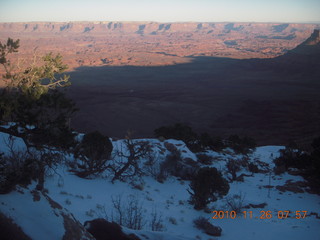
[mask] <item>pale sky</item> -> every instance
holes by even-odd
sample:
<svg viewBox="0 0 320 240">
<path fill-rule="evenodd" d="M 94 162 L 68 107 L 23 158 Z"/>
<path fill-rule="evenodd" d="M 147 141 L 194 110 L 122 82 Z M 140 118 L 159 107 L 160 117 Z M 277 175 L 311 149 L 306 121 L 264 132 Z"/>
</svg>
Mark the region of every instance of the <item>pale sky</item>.
<svg viewBox="0 0 320 240">
<path fill-rule="evenodd" d="M 74 21 L 146 21 L 169 22 L 181 21 L 186 22 L 190 21 L 203 22 L 320 22 L 320 0 L 0 0 L 0 22 L 59 21 L 57 22 Z"/>
</svg>

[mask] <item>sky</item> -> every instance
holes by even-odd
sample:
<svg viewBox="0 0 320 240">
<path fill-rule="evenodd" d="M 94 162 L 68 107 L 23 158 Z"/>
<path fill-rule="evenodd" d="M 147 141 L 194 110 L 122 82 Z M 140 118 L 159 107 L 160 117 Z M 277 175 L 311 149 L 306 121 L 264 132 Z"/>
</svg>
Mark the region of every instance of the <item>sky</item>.
<svg viewBox="0 0 320 240">
<path fill-rule="evenodd" d="M 0 0 L 0 22 L 10 22 L 53 21 L 57 22 L 76 21 L 146 21 L 169 22 L 188 22 L 192 21 L 199 22 L 320 22 L 320 0 Z"/>
</svg>

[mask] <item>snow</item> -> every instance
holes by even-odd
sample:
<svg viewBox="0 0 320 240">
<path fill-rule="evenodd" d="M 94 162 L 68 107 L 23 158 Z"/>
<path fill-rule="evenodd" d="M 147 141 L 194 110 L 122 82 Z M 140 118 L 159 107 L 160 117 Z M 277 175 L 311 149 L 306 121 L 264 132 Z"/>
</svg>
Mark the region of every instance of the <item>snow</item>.
<svg viewBox="0 0 320 240">
<path fill-rule="evenodd" d="M 142 239 L 166 240 L 217 239 L 226 240 L 243 239 L 248 240 L 297 239 L 320 240 L 320 219 L 309 215 L 303 219 L 294 218 L 295 211 L 306 211 L 320 214 L 320 199 L 318 195 L 306 193 L 281 192 L 275 187 L 284 185 L 288 180 L 297 181 L 303 181 L 302 177 L 288 174 L 276 175 L 272 173 L 256 173 L 251 176 L 244 177 L 244 182 L 230 182 L 230 191 L 226 197 L 208 205 L 209 211 L 225 211 L 229 210 L 226 199 L 238 194 L 243 198 L 242 205 L 268 203 L 263 209 L 259 208 L 242 209 L 248 211 L 252 211 L 253 218 L 245 218 L 240 213 L 236 219 L 212 219 L 214 213 L 207 213 L 203 211 L 196 211 L 188 202 L 190 196 L 187 190 L 190 181 L 182 181 L 170 176 L 164 183 L 160 183 L 150 176 L 144 176 L 142 191 L 125 182 L 116 181 L 113 185 L 107 172 L 93 179 L 82 179 L 70 173 L 66 166 L 61 166 L 56 169 L 58 174 L 52 174 L 46 178 L 45 187 L 48 191 L 48 195 L 70 212 L 82 223 L 100 217 L 108 216 L 109 220 L 114 212 L 111 198 L 121 196 L 124 206 L 128 200 L 129 196 L 134 196 L 142 206 L 146 225 L 139 231 L 122 227 L 126 233 L 134 233 Z M 42 199 L 37 202 L 32 201 L 30 190 L 24 190 L 25 195 L 15 191 L 5 195 L 0 195 L 0 210 L 14 219 L 32 239 L 57 239 L 61 239 L 64 233 L 61 218 L 47 213 L 52 211 L 48 203 Z M 258 160 L 269 165 L 270 170 L 274 167 L 273 160 L 277 157 L 282 146 L 264 146 L 256 149 L 249 157 L 249 161 L 254 162 Z M 211 223 L 223 229 L 221 237 L 212 237 L 207 235 L 193 226 L 193 220 L 201 216 L 208 218 Z M 212 165 L 223 171 L 224 176 L 228 176 L 225 170 L 225 165 L 228 159 L 243 159 L 242 155 L 236 155 L 231 152 L 227 153 L 219 153 L 209 151 L 205 153 L 215 158 Z M 165 228 L 163 232 L 151 232 L 150 223 L 153 209 L 162 216 L 163 224 Z M 172 140 L 166 141 L 175 145 L 182 153 L 182 158 L 190 158 L 196 161 L 196 155 L 190 151 L 182 141 Z M 152 144 L 155 155 L 159 157 L 159 161 L 163 160 L 168 151 L 161 155 L 161 149 L 165 149 L 164 143 L 154 139 L 142 139 L 138 141 L 147 141 Z M 291 210 L 291 217 L 286 219 L 278 219 L 277 211 Z M 7 146 L 3 144 L 8 135 L 0 134 L 1 152 L 8 152 Z M 271 211 L 273 216 L 271 219 L 260 219 L 261 211 Z M 123 140 L 112 141 L 116 149 L 123 149 Z M 22 141 L 17 140 L 15 143 L 19 148 L 24 146 Z M 251 174 L 244 169 L 241 173 Z M 28 189 L 33 189 L 34 185 L 30 185 Z M 273 188 L 265 188 L 270 184 Z"/>
<path fill-rule="evenodd" d="M 50 239 L 62 239 L 64 234 L 63 219 L 61 219 L 61 216 L 56 216 L 52 211 L 51 207 L 47 201 L 43 197 L 38 201 L 32 201 L 33 197 L 30 191 L 18 192 L 16 191 L 6 195 L 1 195 L 1 205 L 0 209 L 7 215 L 12 217 L 14 221 L 20 226 L 25 233 L 33 239 L 49 239 L 48 236 L 50 236 Z"/>
<path fill-rule="evenodd" d="M 10 150 L 10 146 L 12 146 L 12 150 L 19 152 L 22 152 L 26 150 L 26 146 L 22 139 L 20 138 L 14 137 L 10 137 L 10 135 L 5 133 L 0 133 L 0 153 L 3 152 L 1 153 L 9 154 L 11 149 Z"/>
</svg>

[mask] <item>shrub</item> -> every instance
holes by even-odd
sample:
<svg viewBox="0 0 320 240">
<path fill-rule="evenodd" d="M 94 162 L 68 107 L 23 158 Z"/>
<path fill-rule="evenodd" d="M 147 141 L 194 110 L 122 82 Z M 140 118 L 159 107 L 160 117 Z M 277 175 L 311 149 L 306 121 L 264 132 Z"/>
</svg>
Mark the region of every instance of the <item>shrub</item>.
<svg viewBox="0 0 320 240">
<path fill-rule="evenodd" d="M 150 227 L 152 231 L 163 231 L 165 228 L 163 224 L 163 222 L 162 215 L 158 213 L 159 212 L 155 209 L 157 208 L 153 208 L 151 215 Z"/>
<path fill-rule="evenodd" d="M 212 163 L 213 158 L 210 156 L 206 154 L 197 154 L 196 157 L 197 155 L 198 162 L 200 162 L 202 164 L 207 165 L 211 165 Z"/>
<path fill-rule="evenodd" d="M 312 176 L 312 178 L 314 178 L 317 183 L 317 185 L 320 185 L 320 137 L 316 138 L 315 138 L 312 143 L 313 151 L 312 151 L 310 156 L 311 160 L 311 168 L 310 172 Z"/>
<path fill-rule="evenodd" d="M 218 198 L 223 196 L 227 194 L 230 188 L 227 180 L 223 178 L 220 172 L 215 168 L 204 167 L 200 169 L 191 181 L 190 188 L 193 192 L 188 190 L 191 196 L 190 202 L 193 204 L 195 209 L 204 209 L 209 202 L 215 202 Z"/>
<path fill-rule="evenodd" d="M 194 132 L 190 126 L 180 123 L 176 123 L 175 125 L 171 126 L 163 126 L 154 130 L 154 133 L 156 137 L 164 137 L 167 139 L 175 139 L 184 141 L 185 143 L 190 142 L 196 139 L 197 138 L 197 134 Z"/>
<path fill-rule="evenodd" d="M 246 136 L 242 138 L 237 135 L 231 135 L 228 139 L 228 146 L 236 152 L 234 153 L 241 154 L 247 154 L 253 151 L 256 147 L 256 143 L 254 139 Z"/>
<path fill-rule="evenodd" d="M 212 137 L 207 133 L 202 133 L 199 138 L 200 144 L 203 150 L 207 149 L 208 148 L 214 151 L 220 152 L 225 146 L 222 138 L 220 137 Z"/>
<path fill-rule="evenodd" d="M 85 135 L 80 143 L 76 148 L 74 154 L 76 158 L 80 159 L 81 163 L 76 164 L 76 166 L 73 166 L 73 171 L 80 177 L 86 178 L 88 176 L 103 172 L 107 167 L 106 162 L 111 159 L 111 155 L 113 148 L 113 146 L 109 138 L 103 135 L 100 132 L 96 131 Z"/>
<path fill-rule="evenodd" d="M 259 173 L 259 169 L 257 165 L 253 163 L 249 163 L 248 166 L 248 170 L 253 173 Z"/>
<path fill-rule="evenodd" d="M 176 218 L 172 217 L 168 217 L 170 218 L 168 219 L 171 224 L 176 225 L 177 225 L 177 221 Z"/>
<path fill-rule="evenodd" d="M 167 139 L 175 139 L 184 141 L 187 146 L 191 151 L 196 152 L 201 151 L 201 147 L 200 147 L 197 133 L 193 131 L 191 127 L 185 124 L 179 123 L 174 124 L 176 125 L 163 126 L 154 130 L 154 133 L 155 137 L 160 138 L 158 137 L 163 137 Z"/>
<path fill-rule="evenodd" d="M 31 183 L 31 181 L 37 179 L 39 175 L 39 167 L 33 159 L 26 152 L 18 151 L 11 151 L 11 153 L 7 155 L 0 155 L 0 194 L 5 194 L 10 192 L 14 189 L 16 185 L 20 185 L 25 186 Z"/>
<path fill-rule="evenodd" d="M 172 153 L 178 151 L 177 147 L 173 144 L 168 142 L 164 142 L 164 146 L 168 151 Z"/>
<path fill-rule="evenodd" d="M 315 192 L 319 192 L 320 180 L 320 138 L 315 138 L 311 145 L 313 149 L 308 152 L 304 152 L 298 148 L 298 147 L 295 143 L 291 143 L 287 145 L 285 149 L 280 150 L 280 156 L 274 160 L 275 166 L 274 172 L 279 174 L 284 172 L 290 168 L 299 168 L 300 172 L 309 183 L 309 187 Z"/>
<path fill-rule="evenodd" d="M 232 179 L 230 180 L 235 181 L 237 178 L 237 172 L 241 170 L 239 162 L 233 159 L 229 159 L 226 165 L 227 168 L 232 177 Z"/>
<path fill-rule="evenodd" d="M 31 149 L 21 151 L 15 148 L 15 137 L 10 136 L 6 144 L 8 148 L 9 152 L 5 155 L 0 156 L 0 193 L 7 193 L 14 189 L 14 187 L 18 184 L 25 186 L 31 183 L 32 180 L 37 180 L 38 182 L 37 187 L 36 185 L 37 190 L 43 190 L 45 178 L 46 171 L 62 161 L 63 155 L 59 152 L 48 149 L 37 149 L 39 150 Z"/>
<path fill-rule="evenodd" d="M 115 153 L 117 157 L 114 158 L 112 164 L 108 167 L 113 173 L 112 184 L 116 180 L 126 181 L 126 179 L 139 178 L 144 174 L 143 170 L 141 168 L 139 163 L 142 158 L 146 158 L 151 154 L 152 150 L 151 146 L 148 141 L 139 141 L 131 139 L 131 132 L 128 132 L 126 138 L 123 142 L 126 150 L 123 151 L 122 144 L 121 145 L 121 150 L 116 149 Z"/>
<path fill-rule="evenodd" d="M 160 172 L 162 173 L 166 172 L 172 175 L 176 176 L 177 174 L 179 164 L 182 160 L 181 153 L 179 150 L 175 150 L 166 156 L 165 160 L 161 163 L 160 168 Z"/>
<path fill-rule="evenodd" d="M 188 180 L 192 179 L 192 178 L 199 167 L 197 162 L 189 158 L 182 159 L 180 150 L 177 150 L 167 155 L 165 161 L 160 164 L 160 170 L 159 174 L 157 178 L 159 182 L 162 182 L 170 175 L 177 177 L 184 180 Z"/>
<path fill-rule="evenodd" d="M 245 195 L 242 195 L 242 193 L 238 194 L 235 194 L 231 197 L 227 197 L 226 200 L 228 207 L 229 205 L 230 211 L 234 211 L 238 213 L 240 213 L 243 207 L 244 199 L 245 199 Z"/>
<path fill-rule="evenodd" d="M 201 216 L 202 217 L 199 217 L 193 220 L 194 225 L 197 229 L 201 230 L 205 228 L 205 227 L 209 222 L 210 221 L 206 218 Z"/>
<path fill-rule="evenodd" d="M 193 224 L 194 222 L 194 225 L 197 229 L 202 230 L 207 234 L 213 236 L 221 236 L 222 229 L 219 227 L 212 225 L 207 218 L 201 217 L 197 217 L 199 218 L 194 219 Z"/>
<path fill-rule="evenodd" d="M 122 197 L 122 195 L 118 195 L 115 197 L 111 196 L 113 207 L 115 212 L 112 212 L 111 217 L 113 222 L 114 221 L 120 225 L 124 226 L 131 229 L 137 230 L 141 230 L 146 223 L 144 218 L 143 215 L 143 205 L 142 203 L 137 196 L 131 195 L 129 195 L 126 202 L 123 202 Z"/>
<path fill-rule="evenodd" d="M 297 145 L 292 143 L 292 144 L 287 145 L 285 149 L 281 149 L 280 152 L 280 156 L 274 160 L 274 162 L 277 168 L 281 168 L 287 170 L 291 167 L 301 169 L 306 169 L 309 165 L 310 167 L 311 160 L 308 156 L 301 151 L 302 150 L 297 149 Z"/>
</svg>

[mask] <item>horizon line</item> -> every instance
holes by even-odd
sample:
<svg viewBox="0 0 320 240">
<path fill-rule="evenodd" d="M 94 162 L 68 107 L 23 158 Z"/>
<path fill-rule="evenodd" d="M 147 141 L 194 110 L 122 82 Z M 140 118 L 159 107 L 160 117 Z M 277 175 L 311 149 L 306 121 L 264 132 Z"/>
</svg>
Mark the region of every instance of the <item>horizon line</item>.
<svg viewBox="0 0 320 240">
<path fill-rule="evenodd" d="M 7 23 L 108 23 L 112 22 L 133 23 L 254 23 L 261 24 L 259 23 L 270 24 L 278 23 L 297 24 L 320 24 L 320 21 L 296 21 L 298 22 L 292 21 L 162 21 L 142 20 L 80 20 L 60 21 L 40 21 L 42 20 L 38 21 L 37 20 L 33 21 L 1 21 L 0 19 L 0 24 Z"/>
</svg>

